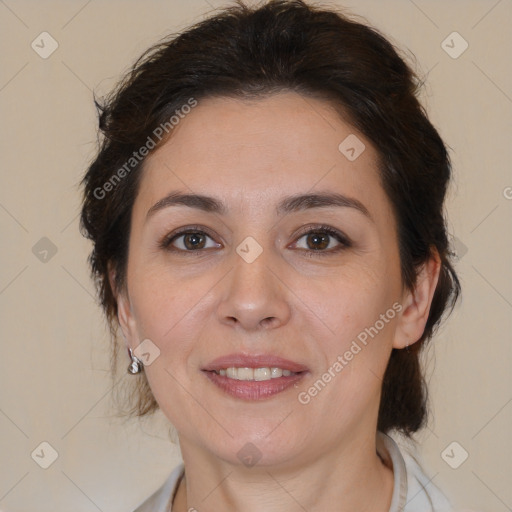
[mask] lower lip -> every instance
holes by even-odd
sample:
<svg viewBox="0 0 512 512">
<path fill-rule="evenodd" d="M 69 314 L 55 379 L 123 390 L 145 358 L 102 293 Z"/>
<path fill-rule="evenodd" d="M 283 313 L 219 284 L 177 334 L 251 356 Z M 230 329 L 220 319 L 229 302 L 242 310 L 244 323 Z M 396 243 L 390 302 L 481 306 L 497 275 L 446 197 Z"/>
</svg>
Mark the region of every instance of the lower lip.
<svg viewBox="0 0 512 512">
<path fill-rule="evenodd" d="M 213 371 L 203 371 L 206 375 L 215 385 L 228 394 L 234 397 L 252 401 L 263 400 L 279 393 L 287 389 L 302 379 L 307 372 L 303 372 L 293 375 L 280 377 L 264 381 L 245 381 L 232 379 L 218 374 Z"/>
</svg>

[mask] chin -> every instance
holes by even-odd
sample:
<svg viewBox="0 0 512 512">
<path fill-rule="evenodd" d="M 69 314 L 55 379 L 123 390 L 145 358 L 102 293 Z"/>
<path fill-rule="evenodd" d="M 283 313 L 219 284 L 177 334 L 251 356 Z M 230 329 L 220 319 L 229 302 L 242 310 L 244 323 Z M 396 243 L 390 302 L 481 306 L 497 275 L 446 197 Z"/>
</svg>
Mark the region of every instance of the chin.
<svg viewBox="0 0 512 512">
<path fill-rule="evenodd" d="M 302 451 L 304 435 L 298 436 L 283 428 L 282 432 L 278 432 L 281 427 L 276 427 L 276 422 L 267 421 L 258 426 L 248 425 L 240 426 L 236 429 L 227 429 L 232 433 L 233 437 L 226 438 L 216 446 L 209 444 L 210 449 L 220 458 L 231 464 L 251 467 L 255 465 L 262 466 L 276 466 L 287 463 Z"/>
</svg>

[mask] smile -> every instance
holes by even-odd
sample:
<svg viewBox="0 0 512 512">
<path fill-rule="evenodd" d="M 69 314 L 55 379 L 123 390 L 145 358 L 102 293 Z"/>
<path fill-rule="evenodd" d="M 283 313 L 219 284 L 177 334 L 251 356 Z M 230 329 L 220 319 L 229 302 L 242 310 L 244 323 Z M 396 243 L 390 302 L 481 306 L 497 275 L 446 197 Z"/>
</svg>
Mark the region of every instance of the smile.
<svg viewBox="0 0 512 512">
<path fill-rule="evenodd" d="M 265 381 L 282 377 L 283 376 L 287 377 L 291 375 L 295 375 L 299 372 L 292 372 L 289 370 L 276 367 L 249 368 L 245 367 L 228 367 L 230 368 L 221 369 L 214 372 L 220 375 L 225 376 L 230 379 L 248 381 Z"/>
<path fill-rule="evenodd" d="M 203 370 L 203 372 L 212 383 L 219 389 L 232 397 L 248 401 L 257 401 L 267 399 L 286 390 L 301 380 L 308 373 L 307 371 L 295 372 L 278 368 L 240 368 L 233 367 L 222 370 L 213 370 L 209 371 Z M 256 378 L 261 375 L 260 381 Z M 272 377 L 272 370 L 274 370 L 274 374 Z M 229 371 L 231 376 L 227 376 Z M 236 377 L 232 376 L 235 373 Z"/>
</svg>

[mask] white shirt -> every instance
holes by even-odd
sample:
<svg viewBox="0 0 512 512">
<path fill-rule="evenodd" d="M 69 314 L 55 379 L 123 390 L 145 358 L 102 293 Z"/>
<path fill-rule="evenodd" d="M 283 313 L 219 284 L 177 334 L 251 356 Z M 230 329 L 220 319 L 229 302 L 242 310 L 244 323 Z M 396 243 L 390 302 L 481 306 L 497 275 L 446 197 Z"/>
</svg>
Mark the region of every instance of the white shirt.
<svg viewBox="0 0 512 512">
<path fill-rule="evenodd" d="M 392 467 L 394 475 L 394 486 L 391 505 L 388 512 L 454 512 L 447 499 L 442 493 L 429 479 L 424 473 L 419 464 L 411 454 L 405 450 L 401 451 L 399 447 L 391 437 L 381 432 L 377 432 L 377 453 L 386 464 Z M 166 508 L 177 490 L 178 484 L 184 473 L 184 463 L 180 462 L 173 470 L 163 485 L 141 504 L 134 512 L 173 512 Z"/>
</svg>

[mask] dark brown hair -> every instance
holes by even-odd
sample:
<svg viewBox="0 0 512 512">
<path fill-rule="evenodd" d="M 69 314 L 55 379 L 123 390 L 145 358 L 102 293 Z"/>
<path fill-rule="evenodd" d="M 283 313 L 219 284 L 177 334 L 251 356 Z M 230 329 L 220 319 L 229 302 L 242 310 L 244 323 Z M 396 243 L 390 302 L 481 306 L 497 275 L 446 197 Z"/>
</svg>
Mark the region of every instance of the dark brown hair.
<svg viewBox="0 0 512 512">
<path fill-rule="evenodd" d="M 452 169 L 446 147 L 417 98 L 422 83 L 391 43 L 375 29 L 337 11 L 307 4 L 299 0 L 274 0 L 253 9 L 238 0 L 236 4 L 157 44 L 142 55 L 112 93 L 101 104 L 95 99 L 99 112 L 99 127 L 103 135 L 99 150 L 82 181 L 84 192 L 80 226 L 82 233 L 94 242 L 89 261 L 113 339 L 112 366 L 115 375 L 117 355 L 117 303 L 108 276 L 109 267 L 115 271 L 115 287 L 121 291 L 125 284 L 130 219 L 144 161 L 130 161 L 134 153 L 151 139 L 157 148 L 173 133 L 170 127 L 163 138 L 154 141 L 156 130 L 193 99 L 198 101 L 209 96 L 225 96 L 241 98 L 261 98 L 278 91 L 292 91 L 326 100 L 353 126 L 371 141 L 378 153 L 381 183 L 392 205 L 397 224 L 403 288 L 412 290 L 420 267 L 437 251 L 441 261 L 441 271 L 424 332 L 420 340 L 406 349 L 393 349 L 384 377 L 377 429 L 386 432 L 395 428 L 409 436 L 423 426 L 427 413 L 427 391 L 419 359 L 421 348 L 433 335 L 448 305 L 453 309 L 460 292 L 460 284 L 451 263 L 443 206 Z M 127 414 L 142 416 L 158 408 L 143 372 L 133 379 L 137 388 L 136 403 Z"/>
</svg>

